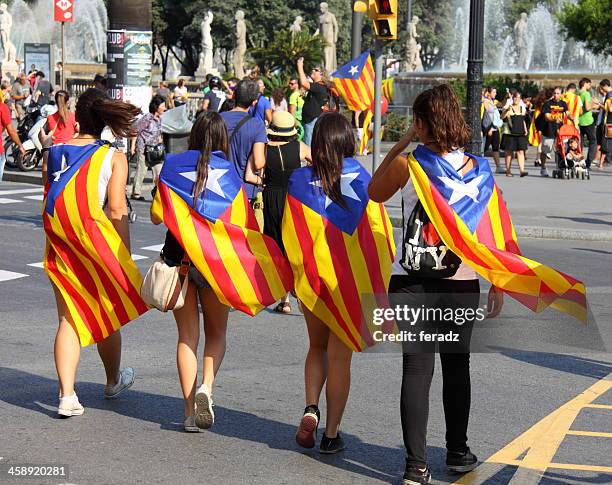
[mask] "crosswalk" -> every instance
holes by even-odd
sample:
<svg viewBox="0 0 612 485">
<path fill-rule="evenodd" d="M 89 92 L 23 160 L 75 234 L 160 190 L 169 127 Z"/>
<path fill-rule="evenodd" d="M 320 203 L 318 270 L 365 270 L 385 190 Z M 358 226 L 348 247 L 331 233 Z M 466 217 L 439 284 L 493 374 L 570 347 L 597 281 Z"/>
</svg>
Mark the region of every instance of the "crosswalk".
<svg viewBox="0 0 612 485">
<path fill-rule="evenodd" d="M 9 281 L 30 276 L 37 273 L 30 274 L 22 273 L 0 269 L 0 283 Z M 151 251 L 159 253 L 164 244 L 158 244 L 160 245 L 149 246 L 140 248 L 141 250 L 146 251 Z M 40 262 L 27 263 L 26 266 L 38 270 L 43 270 L 43 261 Z M 153 256 L 151 256 L 140 254 L 132 254 L 132 259 L 135 261 L 146 260 Z"/>
<path fill-rule="evenodd" d="M 4 190 L 0 190 L 0 205 L 26 203 L 29 201 L 43 201 L 43 187 L 35 187 L 37 188 L 14 189 Z"/>
</svg>

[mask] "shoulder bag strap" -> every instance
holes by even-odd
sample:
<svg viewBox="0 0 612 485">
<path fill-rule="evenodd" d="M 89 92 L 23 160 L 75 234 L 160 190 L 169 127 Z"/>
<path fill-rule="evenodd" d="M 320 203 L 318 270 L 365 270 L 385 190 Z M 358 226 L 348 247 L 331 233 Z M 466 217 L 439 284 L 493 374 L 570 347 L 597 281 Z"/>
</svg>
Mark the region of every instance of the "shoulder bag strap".
<svg viewBox="0 0 612 485">
<path fill-rule="evenodd" d="M 240 121 L 232 131 L 230 135 L 229 142 L 230 147 L 232 143 L 240 129 L 241 129 L 251 117 L 251 115 L 250 114 L 246 114 Z"/>
</svg>

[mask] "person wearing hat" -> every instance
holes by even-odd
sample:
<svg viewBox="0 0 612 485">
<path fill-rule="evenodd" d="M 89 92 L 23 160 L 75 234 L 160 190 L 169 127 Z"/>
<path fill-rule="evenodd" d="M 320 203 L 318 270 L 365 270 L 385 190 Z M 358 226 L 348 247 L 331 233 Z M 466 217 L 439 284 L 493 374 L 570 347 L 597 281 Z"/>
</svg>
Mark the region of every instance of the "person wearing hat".
<svg viewBox="0 0 612 485">
<path fill-rule="evenodd" d="M 311 162 L 310 148 L 302 142 L 298 141 L 298 133 L 294 116 L 286 111 L 277 111 L 272 116 L 271 122 L 267 130 L 268 138 L 263 179 L 253 169 L 253 164 L 249 163 L 245 177 L 245 181 L 260 185 L 265 181 L 263 193 L 264 233 L 274 239 L 283 252 L 285 252 L 281 234 L 281 226 L 289 179 L 293 170 L 301 167 L 302 160 Z M 274 310 L 280 313 L 291 313 L 288 293 L 281 300 Z"/>
</svg>

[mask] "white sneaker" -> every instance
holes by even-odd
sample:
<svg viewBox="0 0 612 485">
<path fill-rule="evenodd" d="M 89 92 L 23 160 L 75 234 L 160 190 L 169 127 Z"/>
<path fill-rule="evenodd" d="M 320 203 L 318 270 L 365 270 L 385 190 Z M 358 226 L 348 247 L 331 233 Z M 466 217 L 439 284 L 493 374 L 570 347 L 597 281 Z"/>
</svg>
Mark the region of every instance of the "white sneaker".
<svg viewBox="0 0 612 485">
<path fill-rule="evenodd" d="M 104 390 L 104 399 L 114 399 L 118 397 L 122 392 L 132 386 L 134 382 L 135 377 L 133 368 L 127 367 L 120 371 L 119 381 L 113 386 L 106 386 Z"/>
<path fill-rule="evenodd" d="M 78 416 L 82 415 L 84 411 L 83 407 L 80 403 L 75 392 L 72 396 L 60 397 L 60 400 L 58 408 L 58 415 L 65 417 Z"/>
<path fill-rule="evenodd" d="M 207 429 L 211 427 L 214 422 L 214 412 L 212 408 L 213 404 L 210 391 L 205 384 L 202 384 L 195 395 L 195 423 L 199 429 Z"/>
<path fill-rule="evenodd" d="M 200 432 L 200 428 L 196 426 L 194 417 L 193 415 L 185 418 L 184 423 L 184 431 L 190 433 L 198 433 Z"/>
<path fill-rule="evenodd" d="M 540 172 L 540 175 L 543 177 L 549 177 L 549 174 L 547 169 L 546 168 L 542 168 Z"/>
</svg>

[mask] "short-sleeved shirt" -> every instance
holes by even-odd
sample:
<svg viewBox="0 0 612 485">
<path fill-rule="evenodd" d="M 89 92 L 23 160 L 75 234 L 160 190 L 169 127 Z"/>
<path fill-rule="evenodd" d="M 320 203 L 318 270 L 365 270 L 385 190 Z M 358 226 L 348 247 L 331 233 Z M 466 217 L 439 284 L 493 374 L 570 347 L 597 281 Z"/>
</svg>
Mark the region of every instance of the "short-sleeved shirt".
<svg viewBox="0 0 612 485">
<path fill-rule="evenodd" d="M 139 153 L 144 153 L 145 145 L 154 145 L 159 144 L 162 136 L 161 127 L 161 119 L 155 117 L 155 115 L 151 113 L 147 113 L 135 122 L 135 128 L 137 133 L 136 148 Z"/>
<path fill-rule="evenodd" d="M 67 119 L 65 124 L 60 118 L 57 112 L 47 117 L 47 122 L 49 127 L 53 132 L 53 143 L 56 144 L 65 143 L 72 139 L 76 131 L 76 124 L 75 113 L 71 112 L 67 112 Z"/>
<path fill-rule="evenodd" d="M 565 114 L 568 110 L 567 104 L 563 100 L 555 101 L 551 99 L 545 102 L 542 109 L 542 115 L 551 114 L 553 119 L 553 121 L 550 121 L 545 117 L 542 123 L 543 128 L 542 135 L 546 138 L 555 138 L 557 132 L 561 124 L 554 121 L 558 120 L 563 121 Z"/>
<path fill-rule="evenodd" d="M 579 118 L 579 126 L 591 126 L 594 122 L 593 114 L 591 110 L 587 111 L 586 108 L 586 103 L 591 101 L 592 97 L 590 92 L 585 90 L 586 91 L 580 91 L 579 94 L 580 99 L 582 102 L 583 110 L 583 114 Z"/>
<path fill-rule="evenodd" d="M 208 100 L 209 102 L 207 110 L 210 111 L 214 111 L 219 112 L 219 110 L 226 98 L 226 94 L 222 91 L 218 89 L 214 89 L 208 91 L 204 97 L 204 100 Z"/>
<path fill-rule="evenodd" d="M 302 111 L 304 103 L 304 100 L 299 90 L 291 93 L 289 100 L 289 106 L 293 105 L 296 106 L 296 110 L 294 116 L 297 121 L 302 121 Z"/>
<path fill-rule="evenodd" d="M 302 113 L 302 120 L 304 124 L 309 123 L 321 115 L 323 106 L 326 104 L 328 95 L 328 90 L 323 84 L 315 83 L 311 83 L 305 98 Z"/>
<path fill-rule="evenodd" d="M 30 87 L 27 83 L 23 85 L 17 80 L 13 85 L 11 91 L 11 97 L 13 98 L 16 96 L 23 96 L 27 97 L 29 94 Z M 18 105 L 23 105 L 25 98 L 17 100 L 14 100 L 14 103 Z"/>
<path fill-rule="evenodd" d="M 233 138 L 230 145 L 230 159 L 233 161 L 239 176 L 243 180 L 248 160 L 255 143 L 267 143 L 267 135 L 265 125 L 259 118 L 252 117 L 242 125 L 239 130 Z M 248 113 L 241 111 L 229 111 L 220 113 L 225 122 L 230 138 L 236 127 Z M 256 186 L 251 184 L 245 183 L 246 196 L 250 199 L 254 198 L 258 191 Z"/>
<path fill-rule="evenodd" d="M 249 114 L 255 118 L 257 118 L 264 122 L 265 122 L 265 116 L 266 110 L 271 110 L 271 105 L 269 99 L 261 94 L 260 94 L 257 102 L 255 106 L 249 109 Z"/>
<path fill-rule="evenodd" d="M 51 95 L 53 91 L 53 87 L 49 81 L 45 79 L 42 79 L 38 82 L 37 89 L 40 93 L 38 100 L 38 104 L 43 105 L 49 104 Z"/>
<path fill-rule="evenodd" d="M 11 125 L 12 122 L 10 112 L 8 106 L 4 103 L 0 103 L 0 154 L 4 154 L 4 148 L 2 140 L 4 139 L 3 132 L 7 126 Z"/>
</svg>

